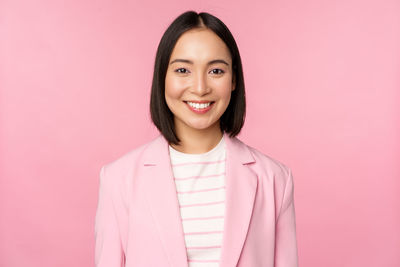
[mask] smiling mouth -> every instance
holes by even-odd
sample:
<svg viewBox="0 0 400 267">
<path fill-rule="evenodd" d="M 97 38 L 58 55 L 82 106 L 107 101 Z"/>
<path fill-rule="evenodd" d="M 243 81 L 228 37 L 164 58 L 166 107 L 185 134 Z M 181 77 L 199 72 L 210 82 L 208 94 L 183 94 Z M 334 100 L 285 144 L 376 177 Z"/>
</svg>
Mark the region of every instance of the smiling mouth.
<svg viewBox="0 0 400 267">
<path fill-rule="evenodd" d="M 206 101 L 199 102 L 183 101 L 186 103 L 191 107 L 197 109 L 205 109 L 207 108 L 215 102 L 213 101 L 206 102 Z"/>
</svg>

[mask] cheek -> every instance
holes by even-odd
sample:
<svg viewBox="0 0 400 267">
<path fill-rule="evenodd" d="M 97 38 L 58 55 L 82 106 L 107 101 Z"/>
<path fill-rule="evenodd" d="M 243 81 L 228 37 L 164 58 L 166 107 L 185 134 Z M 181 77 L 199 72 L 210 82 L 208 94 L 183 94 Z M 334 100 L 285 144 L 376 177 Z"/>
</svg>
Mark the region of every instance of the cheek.
<svg viewBox="0 0 400 267">
<path fill-rule="evenodd" d="M 181 95 L 183 91 L 184 85 L 183 85 L 181 80 L 179 79 L 177 79 L 169 75 L 167 75 L 165 81 L 165 96 L 171 98 L 179 98 Z"/>
<path fill-rule="evenodd" d="M 232 83 L 231 79 L 227 77 L 226 79 L 220 79 L 215 81 L 213 86 L 218 94 L 220 98 L 224 99 L 229 102 L 232 91 Z"/>
</svg>

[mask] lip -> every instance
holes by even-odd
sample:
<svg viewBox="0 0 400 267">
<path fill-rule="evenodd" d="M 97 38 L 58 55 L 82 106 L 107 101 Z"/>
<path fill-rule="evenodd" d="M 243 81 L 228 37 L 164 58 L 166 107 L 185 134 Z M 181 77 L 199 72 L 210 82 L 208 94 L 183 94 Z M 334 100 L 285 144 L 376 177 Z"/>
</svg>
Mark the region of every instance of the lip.
<svg viewBox="0 0 400 267">
<path fill-rule="evenodd" d="M 192 111 L 198 114 L 203 114 L 209 111 L 213 106 L 215 102 L 213 101 L 184 101 L 187 107 Z M 207 103 L 211 102 L 209 106 L 207 108 L 197 109 L 193 107 L 190 106 L 187 102 L 199 103 L 199 104 L 203 103 Z"/>
<path fill-rule="evenodd" d="M 198 101 L 194 100 L 185 100 L 187 101 L 183 101 L 185 102 L 200 103 L 198 104 L 205 103 L 209 103 L 209 102 L 213 103 L 215 101 L 205 100 Z"/>
</svg>

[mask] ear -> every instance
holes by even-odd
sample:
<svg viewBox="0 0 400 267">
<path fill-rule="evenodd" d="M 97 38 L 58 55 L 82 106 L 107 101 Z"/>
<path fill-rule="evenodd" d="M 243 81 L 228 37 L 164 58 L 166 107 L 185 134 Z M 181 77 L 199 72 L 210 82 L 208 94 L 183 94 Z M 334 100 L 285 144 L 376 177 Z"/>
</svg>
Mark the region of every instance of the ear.
<svg viewBox="0 0 400 267">
<path fill-rule="evenodd" d="M 236 77 L 234 74 L 232 77 L 232 90 L 233 92 L 236 88 Z"/>
</svg>

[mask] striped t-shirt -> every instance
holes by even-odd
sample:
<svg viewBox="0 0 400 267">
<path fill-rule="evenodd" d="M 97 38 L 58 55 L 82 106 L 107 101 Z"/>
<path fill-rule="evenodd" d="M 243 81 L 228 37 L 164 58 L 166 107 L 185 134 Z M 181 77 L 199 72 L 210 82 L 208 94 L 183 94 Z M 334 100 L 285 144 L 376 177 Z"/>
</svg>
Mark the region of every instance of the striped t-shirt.
<svg viewBox="0 0 400 267">
<path fill-rule="evenodd" d="M 189 154 L 180 152 L 169 146 L 170 156 L 181 216 L 189 267 L 218 267 L 221 254 L 221 249 L 223 236 L 225 203 L 225 171 L 226 153 L 224 137 L 222 137 L 218 145 L 208 152 L 200 154 Z"/>
</svg>

